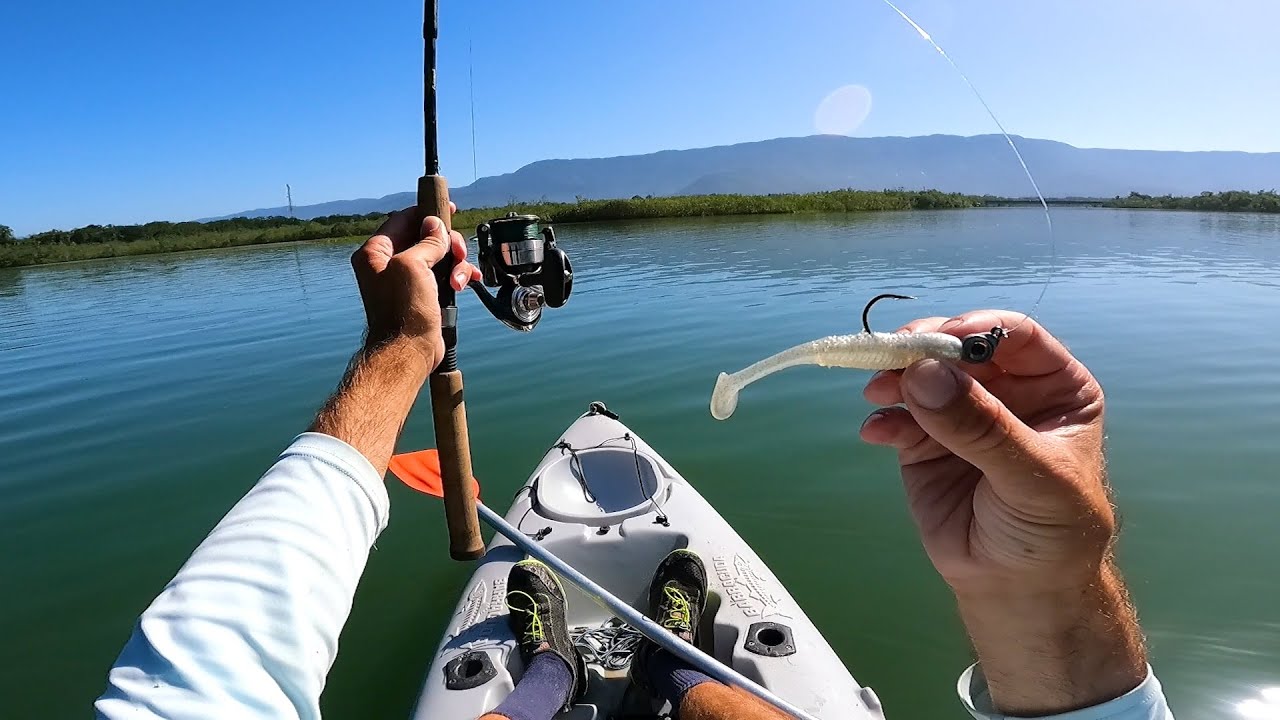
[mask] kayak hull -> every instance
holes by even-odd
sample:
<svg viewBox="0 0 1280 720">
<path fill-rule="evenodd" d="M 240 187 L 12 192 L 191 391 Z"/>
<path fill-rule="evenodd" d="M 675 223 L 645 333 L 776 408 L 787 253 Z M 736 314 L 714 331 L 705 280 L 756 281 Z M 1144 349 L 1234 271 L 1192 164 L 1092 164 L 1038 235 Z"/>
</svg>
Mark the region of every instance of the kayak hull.
<svg viewBox="0 0 1280 720">
<path fill-rule="evenodd" d="M 655 567 L 672 550 L 685 547 L 698 553 L 708 569 L 710 598 L 700 633 L 703 650 L 820 719 L 864 720 L 883 717 L 876 694 L 855 681 L 829 644 L 766 565 L 704 498 L 662 456 L 599 405 L 576 421 L 548 451 L 517 495 L 505 518 L 557 556 L 641 612 L 646 611 L 649 584 Z M 415 720 L 477 718 L 498 705 L 512 690 L 523 669 L 516 642 L 507 625 L 506 580 L 511 566 L 526 556 L 506 539 L 497 535 L 475 569 L 446 628 L 413 715 Z M 618 643 L 610 661 L 590 664 L 587 697 L 559 718 L 602 720 L 618 715 L 653 716 L 666 709 L 631 685 L 625 665 L 634 643 Z M 613 615 L 566 582 L 570 628 L 598 628 L 609 625 Z"/>
</svg>

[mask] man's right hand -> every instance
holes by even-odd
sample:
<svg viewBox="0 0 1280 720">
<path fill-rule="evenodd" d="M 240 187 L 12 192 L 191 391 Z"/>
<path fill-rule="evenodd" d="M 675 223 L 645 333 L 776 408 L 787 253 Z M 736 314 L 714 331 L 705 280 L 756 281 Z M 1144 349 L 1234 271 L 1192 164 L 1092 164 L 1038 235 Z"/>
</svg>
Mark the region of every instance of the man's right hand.
<svg viewBox="0 0 1280 720">
<path fill-rule="evenodd" d="M 419 225 L 415 208 L 393 212 L 376 233 L 354 253 L 351 260 L 365 309 L 368 323 L 367 345 L 373 346 L 395 339 L 403 339 L 423 355 L 431 369 L 442 360 L 444 352 L 437 284 L 432 268 L 450 252 L 456 261 L 450 277 L 451 286 L 457 291 L 464 289 L 470 281 L 480 279 L 480 271 L 466 260 L 466 245 L 460 233 L 452 232 L 446 238 L 445 225 L 439 217 L 427 217 Z"/>
<path fill-rule="evenodd" d="M 1117 525 L 1107 489 L 1103 451 L 1103 392 L 1091 373 L 1042 327 L 1018 313 L 982 310 L 952 319 L 932 318 L 912 322 L 903 330 L 944 332 L 961 337 L 997 326 L 1016 327 L 989 364 L 959 367 L 932 360 L 921 361 L 902 372 L 877 374 L 864 389 L 868 400 L 884 407 L 867 418 L 860 433 L 865 441 L 896 448 L 909 504 L 930 560 L 954 591 L 998 708 L 1015 715 L 1049 714 L 1097 704 L 1133 689 L 1147 676 L 1146 659 L 1134 614 L 1110 555 Z"/>
</svg>

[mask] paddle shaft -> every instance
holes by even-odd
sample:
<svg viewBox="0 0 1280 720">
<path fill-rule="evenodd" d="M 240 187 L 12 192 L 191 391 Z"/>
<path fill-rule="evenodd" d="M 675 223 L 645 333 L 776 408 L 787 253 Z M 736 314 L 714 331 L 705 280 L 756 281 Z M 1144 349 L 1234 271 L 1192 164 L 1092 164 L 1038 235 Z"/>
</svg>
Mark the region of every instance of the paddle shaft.
<svg viewBox="0 0 1280 720">
<path fill-rule="evenodd" d="M 439 452 L 444 500 L 451 558 L 461 561 L 475 560 L 483 555 L 484 546 L 471 489 L 472 473 L 468 432 L 463 394 L 463 379 L 456 362 L 457 316 L 455 293 L 449 281 L 454 262 L 451 252 L 435 266 L 441 312 L 445 355 L 429 381 L 436 445 Z M 445 224 L 446 238 L 451 238 L 451 213 L 446 179 L 440 174 L 437 141 L 436 45 L 438 34 L 438 9 L 436 0 L 428 0 L 424 5 L 424 132 L 425 174 L 418 182 L 417 205 L 419 220 L 429 216 L 439 217 Z"/>
<path fill-rule="evenodd" d="M 476 506 L 481 518 L 525 553 L 553 569 L 558 575 L 574 584 L 600 605 L 610 611 L 660 646 L 721 683 L 739 687 L 784 712 L 800 720 L 819 720 L 810 714 L 780 698 L 767 689 L 714 659 L 691 644 L 682 640 L 606 590 L 527 536 L 487 506 L 477 502 Z"/>
</svg>

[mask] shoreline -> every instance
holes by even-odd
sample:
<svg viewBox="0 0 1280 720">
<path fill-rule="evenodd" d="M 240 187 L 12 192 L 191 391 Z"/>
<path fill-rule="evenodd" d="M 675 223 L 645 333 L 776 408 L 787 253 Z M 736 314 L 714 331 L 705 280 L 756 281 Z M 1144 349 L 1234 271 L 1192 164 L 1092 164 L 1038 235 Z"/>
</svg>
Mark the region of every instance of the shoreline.
<svg viewBox="0 0 1280 720">
<path fill-rule="evenodd" d="M 161 222 L 130 226 L 88 226 L 70 231 L 50 231 L 0 245 L 0 268 L 44 265 L 107 258 L 167 254 L 175 252 L 286 243 L 332 241 L 373 234 L 387 214 L 373 213 L 361 216 L 331 216 L 305 220 L 289 218 L 239 218 L 201 223 L 192 222 L 176 223 Z M 454 215 L 453 225 L 467 229 L 511 212 L 537 215 L 549 224 L 668 218 L 857 212 L 971 208 L 984 205 L 984 198 L 954 193 L 897 190 L 875 191 L 842 190 L 817 193 L 755 196 L 739 195 L 710 195 L 597 200 L 580 199 L 577 203 L 517 203 L 502 207 L 463 210 Z"/>
<path fill-rule="evenodd" d="M 640 220 L 793 215 L 843 214 L 943 210 L 1039 208 L 1037 199 L 969 195 L 928 190 L 889 190 L 881 191 L 841 190 L 803 194 L 675 196 L 604 200 L 579 199 L 576 203 L 517 203 L 502 207 L 470 209 L 458 212 L 453 219 L 455 228 L 465 228 L 465 236 L 478 224 L 510 213 L 538 215 L 545 224 L 570 224 Z M 332 216 L 303 220 L 279 217 L 173 223 L 161 222 L 135 226 L 88 226 L 70 231 L 51 231 L 20 240 L 0 243 L 0 269 L 52 265 L 125 257 L 142 257 L 196 251 L 309 243 L 357 242 L 374 233 L 387 215 L 380 212 L 359 216 Z M 1280 198 L 1273 192 L 1250 193 L 1236 191 L 1188 197 L 1130 195 L 1111 199 L 1063 198 L 1046 200 L 1051 207 L 1079 207 L 1210 212 L 1232 214 L 1272 214 L 1280 211 Z"/>
<path fill-rule="evenodd" d="M 337 237 L 291 240 L 233 245 L 189 248 L 121 255 L 90 257 L 46 262 L 24 265 L 0 265 L 0 271 L 63 266 L 102 261 L 132 258 L 151 258 L 167 256 L 180 256 L 198 253 L 209 253 L 233 250 L 259 250 L 271 248 L 284 248 L 307 245 L 339 244 L 349 242 L 353 244 L 362 243 L 368 238 L 368 234 Z"/>
</svg>

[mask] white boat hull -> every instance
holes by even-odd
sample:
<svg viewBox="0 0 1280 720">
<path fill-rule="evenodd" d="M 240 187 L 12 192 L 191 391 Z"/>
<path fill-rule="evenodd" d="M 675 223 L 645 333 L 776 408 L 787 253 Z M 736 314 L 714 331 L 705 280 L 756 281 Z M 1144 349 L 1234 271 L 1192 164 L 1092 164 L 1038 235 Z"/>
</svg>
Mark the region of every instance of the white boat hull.
<svg viewBox="0 0 1280 720">
<path fill-rule="evenodd" d="M 620 422 L 603 414 L 588 413 L 577 420 L 543 458 L 505 516 L 508 521 L 539 541 L 541 545 L 635 608 L 644 612 L 650 579 L 658 563 L 674 548 L 687 548 L 701 555 L 709 573 L 710 600 L 701 635 L 704 651 L 822 720 L 866 720 L 883 718 L 877 696 L 855 681 L 826 640 L 751 548 L 670 464 Z M 506 539 L 497 535 L 466 586 L 429 671 L 413 717 L 417 720 L 462 720 L 477 718 L 498 705 L 513 688 L 523 666 L 506 620 L 505 585 L 510 566 L 525 556 Z M 630 686 L 625 670 L 608 670 L 592 665 L 587 696 L 561 719 L 602 720 L 617 716 L 652 717 L 663 708 Z M 570 628 L 603 626 L 613 616 L 567 583 Z"/>
</svg>

